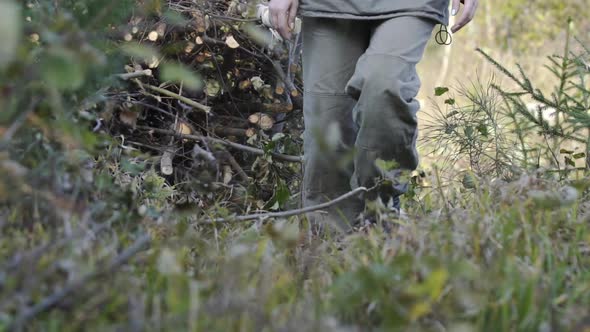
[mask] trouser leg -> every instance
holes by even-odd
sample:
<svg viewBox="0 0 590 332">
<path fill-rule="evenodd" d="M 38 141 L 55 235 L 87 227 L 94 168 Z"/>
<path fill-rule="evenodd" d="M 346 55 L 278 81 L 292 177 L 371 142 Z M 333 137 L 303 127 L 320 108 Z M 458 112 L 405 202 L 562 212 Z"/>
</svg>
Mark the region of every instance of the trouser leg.
<svg viewBox="0 0 590 332">
<path fill-rule="evenodd" d="M 373 29 L 369 47 L 359 60 L 354 74 L 346 86 L 346 91 L 352 96 L 359 99 L 353 110 L 354 119 L 359 129 L 355 143 L 354 174 L 351 180 L 352 187 L 374 187 L 376 177 L 386 179 L 386 185 L 379 192 L 384 200 L 402 194 L 406 189 L 406 182 L 399 175 L 400 170 L 414 170 L 418 164 L 418 156 L 416 148 L 417 131 L 417 115 L 420 105 L 415 98 L 420 88 L 420 82 L 415 67 L 422 57 L 427 43 L 436 22 L 421 18 L 407 16 L 395 18 L 376 23 Z M 391 169 L 380 169 L 375 164 L 377 159 L 396 162 L 397 166 Z"/>
<path fill-rule="evenodd" d="M 302 202 L 304 206 L 316 205 L 335 198 L 351 190 L 350 185 L 350 178 L 353 172 L 353 162 L 352 147 L 355 141 L 357 131 L 352 120 L 352 111 L 357 101 L 344 92 L 346 83 L 354 73 L 357 61 L 368 46 L 370 35 L 369 25 L 365 22 L 319 18 L 304 18 L 302 31 L 303 35 L 304 115 L 305 126 L 304 139 L 304 172 L 302 194 Z M 323 213 L 310 213 L 308 217 L 314 226 L 322 225 L 334 229 L 347 230 L 363 207 L 362 202 L 356 197 L 331 208 Z"/>
</svg>

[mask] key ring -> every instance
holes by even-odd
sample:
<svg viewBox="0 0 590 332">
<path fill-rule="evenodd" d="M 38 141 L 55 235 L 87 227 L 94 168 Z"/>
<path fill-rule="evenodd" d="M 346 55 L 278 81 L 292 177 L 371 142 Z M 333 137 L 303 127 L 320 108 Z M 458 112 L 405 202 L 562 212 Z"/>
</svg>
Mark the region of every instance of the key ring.
<svg viewBox="0 0 590 332">
<path fill-rule="evenodd" d="M 446 26 L 442 24 L 441 23 L 439 30 L 436 34 L 435 37 L 435 41 L 440 45 L 451 45 L 452 41 L 453 41 L 451 33 L 448 31 Z"/>
</svg>

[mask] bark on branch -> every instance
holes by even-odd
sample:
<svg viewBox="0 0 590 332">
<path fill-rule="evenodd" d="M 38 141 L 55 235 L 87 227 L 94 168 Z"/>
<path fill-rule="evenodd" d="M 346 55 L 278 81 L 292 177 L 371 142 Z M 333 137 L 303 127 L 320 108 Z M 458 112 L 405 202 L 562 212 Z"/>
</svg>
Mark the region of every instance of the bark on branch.
<svg viewBox="0 0 590 332">
<path fill-rule="evenodd" d="M 192 135 L 180 134 L 172 130 L 169 130 L 152 127 L 144 126 L 136 126 L 137 129 L 147 130 L 163 134 L 170 135 L 180 138 L 184 139 L 193 140 L 200 142 L 204 142 L 215 143 L 219 144 L 257 155 L 265 155 L 265 152 L 261 149 L 259 149 L 244 145 L 216 138 L 206 136 L 196 135 Z M 282 161 L 300 163 L 304 159 L 300 156 L 286 155 L 285 154 L 275 153 L 271 152 L 270 155 L 274 158 Z"/>
<path fill-rule="evenodd" d="M 210 219 L 198 222 L 196 224 L 209 224 L 231 222 L 239 222 L 259 219 L 261 220 L 271 218 L 283 218 L 307 213 L 328 208 L 345 200 L 361 193 L 368 192 L 376 188 L 376 186 L 368 189 L 365 187 L 359 187 L 328 202 L 304 208 L 286 211 L 254 214 L 241 216 L 237 216 L 232 218 L 220 218 Z"/>
<path fill-rule="evenodd" d="M 170 91 L 169 90 L 143 83 L 137 80 L 134 81 L 141 87 L 148 89 L 161 94 L 178 100 L 186 104 L 206 113 L 211 113 L 211 107 L 202 104 L 193 100 Z"/>
</svg>

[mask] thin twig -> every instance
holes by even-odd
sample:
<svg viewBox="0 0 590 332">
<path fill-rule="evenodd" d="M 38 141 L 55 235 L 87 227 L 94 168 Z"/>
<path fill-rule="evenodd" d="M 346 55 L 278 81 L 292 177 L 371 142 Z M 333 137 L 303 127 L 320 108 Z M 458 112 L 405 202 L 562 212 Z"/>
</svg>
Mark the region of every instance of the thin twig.
<svg viewBox="0 0 590 332">
<path fill-rule="evenodd" d="M 201 142 L 208 142 L 220 144 L 257 155 L 261 156 L 267 154 L 263 150 L 240 144 L 216 138 L 198 135 L 192 135 L 182 134 L 175 132 L 175 131 L 146 126 L 136 126 L 137 129 L 152 131 L 163 134 L 172 135 L 182 139 L 193 140 Z M 297 163 L 302 162 L 303 157 L 299 156 L 287 155 L 283 154 L 270 152 L 270 155 L 279 160 L 289 162 L 295 162 Z"/>
<path fill-rule="evenodd" d="M 376 188 L 378 186 L 375 186 L 368 189 L 365 187 L 359 187 L 330 201 L 320 204 L 304 208 L 278 212 L 272 212 L 255 214 L 225 218 L 216 218 L 198 222 L 198 224 L 207 224 L 229 222 L 239 222 L 259 219 L 278 218 L 283 218 L 307 213 L 328 208 L 345 200 L 364 192 L 368 192 Z"/>
<path fill-rule="evenodd" d="M 152 70 L 150 69 L 145 69 L 147 70 L 142 70 L 129 73 L 118 74 L 114 75 L 119 79 L 126 80 L 147 76 L 152 76 Z"/>
<path fill-rule="evenodd" d="M 204 149 L 197 144 L 195 144 L 193 148 L 193 154 L 194 158 L 198 158 L 201 157 L 210 163 L 213 163 L 217 160 L 211 152 Z"/>
<path fill-rule="evenodd" d="M 178 100 L 184 103 L 197 109 L 205 112 L 210 114 L 211 107 L 204 105 L 200 103 L 178 94 L 162 88 L 147 84 L 143 84 L 138 80 L 134 80 L 140 87 L 145 88 L 157 92 L 161 94 Z"/>
</svg>

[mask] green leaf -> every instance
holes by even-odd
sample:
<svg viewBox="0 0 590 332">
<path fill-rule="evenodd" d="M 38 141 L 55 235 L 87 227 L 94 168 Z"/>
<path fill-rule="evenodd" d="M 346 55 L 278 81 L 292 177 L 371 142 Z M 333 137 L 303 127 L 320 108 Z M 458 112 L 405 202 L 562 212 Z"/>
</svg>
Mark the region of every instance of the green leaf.
<svg viewBox="0 0 590 332">
<path fill-rule="evenodd" d="M 263 146 L 264 153 L 268 154 L 274 151 L 277 145 L 277 141 L 276 140 L 272 140 Z"/>
<path fill-rule="evenodd" d="M 575 167 L 575 161 L 572 159 L 568 157 L 564 157 L 565 161 L 566 164 L 570 166 Z"/>
<path fill-rule="evenodd" d="M 78 55 L 69 49 L 61 48 L 53 48 L 48 51 L 43 60 L 42 69 L 42 76 L 44 81 L 48 84 L 56 87 L 60 90 L 69 91 L 80 88 L 84 81 L 86 70 Z"/>
<path fill-rule="evenodd" d="M 190 24 L 190 21 L 185 18 L 180 12 L 173 10 L 167 10 L 163 13 L 163 17 L 167 23 L 177 26 L 181 27 Z"/>
<path fill-rule="evenodd" d="M 463 174 L 462 182 L 463 186 L 467 189 L 475 189 L 477 186 L 477 180 L 472 172 L 465 172 L 464 176 Z"/>
<path fill-rule="evenodd" d="M 126 158 L 121 160 L 121 170 L 128 173 L 133 176 L 138 175 L 142 172 L 143 172 L 145 168 L 145 165 L 142 161 L 141 163 L 133 162 Z"/>
<path fill-rule="evenodd" d="M 482 123 L 477 126 L 477 129 L 478 131 L 482 136 L 487 137 L 489 133 L 486 125 Z"/>
<path fill-rule="evenodd" d="M 21 7 L 12 1 L 0 1 L 0 8 L 0 70 L 15 59 L 19 42 L 21 38 L 22 30 L 22 26 L 21 22 L 22 18 L 21 13 Z"/>
<path fill-rule="evenodd" d="M 446 118 L 450 118 L 458 114 L 459 114 L 459 112 L 455 110 L 456 111 L 453 111 L 449 113 L 444 117 Z"/>
<path fill-rule="evenodd" d="M 179 83 L 183 83 L 186 88 L 193 90 L 199 90 L 202 86 L 202 82 L 198 75 L 193 72 L 188 68 L 179 64 L 171 63 L 167 63 L 162 66 L 162 71 L 161 76 L 162 80 L 175 82 Z"/>
<path fill-rule="evenodd" d="M 449 91 L 449 88 L 445 87 L 436 87 L 435 90 L 435 95 L 437 96 L 441 96 Z"/>
<path fill-rule="evenodd" d="M 284 206 L 288 201 L 291 195 L 289 189 L 286 184 L 279 180 L 276 187 L 275 192 L 272 198 L 266 205 L 269 210 L 277 210 Z"/>
<path fill-rule="evenodd" d="M 377 159 L 375 162 L 375 164 L 382 172 L 386 172 L 394 170 L 398 168 L 399 168 L 399 164 L 393 160 L 387 161 L 381 159 Z"/>
<path fill-rule="evenodd" d="M 574 153 L 574 151 L 565 149 L 561 148 L 563 149 L 560 149 L 560 154 L 566 154 L 570 155 Z"/>
<path fill-rule="evenodd" d="M 451 98 L 447 99 L 446 99 L 444 103 L 450 105 L 455 105 L 456 102 L 455 99 Z"/>
<path fill-rule="evenodd" d="M 585 158 L 586 154 L 583 152 L 579 153 L 577 153 L 572 155 L 572 158 L 575 159 L 580 159 Z"/>
</svg>

